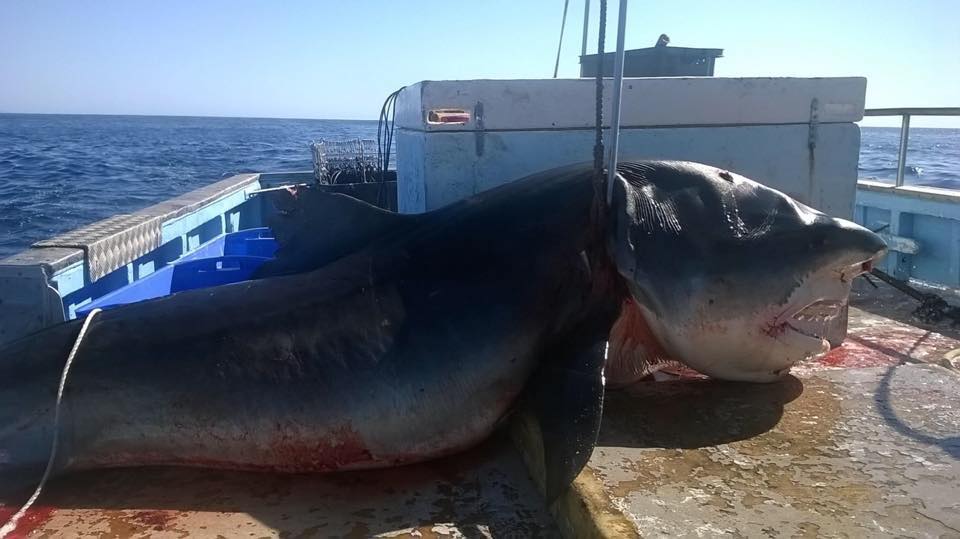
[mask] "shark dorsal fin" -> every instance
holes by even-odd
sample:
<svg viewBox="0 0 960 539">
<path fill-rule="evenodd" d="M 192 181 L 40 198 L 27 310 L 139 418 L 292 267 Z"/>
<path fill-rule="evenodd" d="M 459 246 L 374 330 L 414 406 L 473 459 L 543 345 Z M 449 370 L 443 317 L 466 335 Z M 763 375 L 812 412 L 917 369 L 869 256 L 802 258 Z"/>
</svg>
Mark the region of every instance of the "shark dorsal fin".
<svg viewBox="0 0 960 539">
<path fill-rule="evenodd" d="M 342 257 L 358 251 L 380 238 L 403 231 L 418 220 L 417 216 L 400 214 L 382 209 L 345 194 L 327 192 L 312 188 L 295 191 L 282 190 L 266 193 L 268 202 L 274 209 L 267 221 L 279 245 L 275 258 L 260 267 L 254 277 L 261 278 L 307 272 L 317 269 Z"/>
</svg>

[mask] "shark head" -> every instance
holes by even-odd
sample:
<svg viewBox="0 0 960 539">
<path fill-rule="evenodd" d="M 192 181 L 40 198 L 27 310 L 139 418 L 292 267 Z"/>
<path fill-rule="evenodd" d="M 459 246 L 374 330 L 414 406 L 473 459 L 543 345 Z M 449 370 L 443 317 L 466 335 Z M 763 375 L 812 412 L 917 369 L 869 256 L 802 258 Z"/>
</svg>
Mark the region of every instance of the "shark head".
<svg viewBox="0 0 960 539">
<path fill-rule="evenodd" d="M 828 352 L 827 331 L 848 300 L 852 279 L 870 270 L 874 262 L 885 253 L 886 245 L 876 234 L 852 222 L 827 216 L 775 190 L 731 172 L 700 164 L 684 162 L 623 163 L 618 169 L 610 215 L 608 247 L 651 333 L 670 357 L 714 378 L 768 383 L 785 375 L 795 363 Z"/>
</svg>

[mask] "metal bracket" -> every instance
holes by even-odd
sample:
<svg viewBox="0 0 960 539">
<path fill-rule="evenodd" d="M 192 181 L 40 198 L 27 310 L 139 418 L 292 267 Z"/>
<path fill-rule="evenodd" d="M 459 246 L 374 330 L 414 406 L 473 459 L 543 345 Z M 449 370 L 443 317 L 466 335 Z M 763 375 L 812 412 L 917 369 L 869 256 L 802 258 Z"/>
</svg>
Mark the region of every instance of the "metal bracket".
<svg viewBox="0 0 960 539">
<path fill-rule="evenodd" d="M 808 147 L 812 152 L 816 147 L 817 142 L 819 119 L 819 104 L 817 98 L 812 98 L 810 106 L 809 133 L 808 136 Z"/>
<path fill-rule="evenodd" d="M 878 234 L 887 244 L 889 250 L 904 254 L 914 255 L 920 253 L 920 245 L 916 240 L 909 238 L 892 234 L 878 233 Z"/>
<path fill-rule="evenodd" d="M 817 98 L 812 98 L 810 106 L 809 128 L 808 135 L 808 183 L 805 203 L 815 207 L 819 206 L 819 202 L 815 196 L 815 167 L 816 161 L 815 154 L 815 150 L 817 142 L 817 130 L 819 122 L 819 102 Z"/>
<path fill-rule="evenodd" d="M 58 290 L 51 284 L 47 269 L 41 264 L 33 265 L 8 265 L 0 266 L 0 345 L 4 344 L 66 320 L 63 302 Z"/>
<path fill-rule="evenodd" d="M 475 148 L 477 157 L 482 156 L 484 152 L 485 138 L 485 131 L 483 105 L 483 102 L 477 102 L 474 108 L 475 132 Z"/>
</svg>

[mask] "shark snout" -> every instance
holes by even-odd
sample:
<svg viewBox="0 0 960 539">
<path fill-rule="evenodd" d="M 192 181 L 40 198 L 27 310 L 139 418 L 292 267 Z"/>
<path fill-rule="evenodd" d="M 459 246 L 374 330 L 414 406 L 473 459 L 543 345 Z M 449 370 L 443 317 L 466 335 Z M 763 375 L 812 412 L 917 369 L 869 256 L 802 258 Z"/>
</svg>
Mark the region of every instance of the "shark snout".
<svg viewBox="0 0 960 539">
<path fill-rule="evenodd" d="M 887 248 L 887 243 L 877 234 L 860 225 L 844 219 L 834 218 L 834 222 L 852 249 L 858 250 L 859 252 L 873 256 L 885 254 Z"/>
<path fill-rule="evenodd" d="M 870 267 L 864 267 L 864 271 L 868 271 L 876 261 L 886 254 L 887 244 L 879 235 L 856 223 L 841 218 L 830 218 L 829 231 L 826 237 L 827 248 L 833 251 L 837 258 L 837 264 L 844 265 L 862 263 Z"/>
</svg>

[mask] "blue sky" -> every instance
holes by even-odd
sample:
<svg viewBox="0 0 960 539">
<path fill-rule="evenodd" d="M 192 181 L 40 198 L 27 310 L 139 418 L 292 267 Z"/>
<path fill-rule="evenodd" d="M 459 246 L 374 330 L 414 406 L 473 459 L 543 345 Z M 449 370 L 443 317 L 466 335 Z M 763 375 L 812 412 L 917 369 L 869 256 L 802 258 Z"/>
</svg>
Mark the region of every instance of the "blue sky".
<svg viewBox="0 0 960 539">
<path fill-rule="evenodd" d="M 425 79 L 535 78 L 552 76 L 563 0 L 476 1 L 229 1 L 1 0 L 0 5 L 0 112 L 155 114 L 319 118 L 376 118 L 383 98 L 396 87 Z M 960 105 L 960 3 L 952 0 L 886 1 L 713 1 L 655 2 L 635 0 L 630 5 L 626 47 L 650 47 L 661 32 L 669 33 L 673 45 L 726 49 L 715 70 L 717 76 L 868 76 L 867 107 Z M 571 0 L 559 76 L 577 77 L 583 0 Z M 607 49 L 614 48 L 617 0 L 610 0 Z M 590 49 L 595 51 L 597 0 L 593 1 Z M 919 125 L 960 125 L 960 119 L 915 121 Z"/>
</svg>

